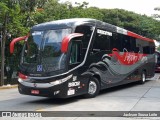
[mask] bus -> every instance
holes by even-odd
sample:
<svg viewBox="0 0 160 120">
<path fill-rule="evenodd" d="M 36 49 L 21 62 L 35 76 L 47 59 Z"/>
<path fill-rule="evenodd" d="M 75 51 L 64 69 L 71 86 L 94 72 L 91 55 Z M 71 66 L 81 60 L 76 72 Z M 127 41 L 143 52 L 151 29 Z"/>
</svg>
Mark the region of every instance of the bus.
<svg viewBox="0 0 160 120">
<path fill-rule="evenodd" d="M 111 87 L 138 81 L 143 84 L 146 80 L 146 78 L 154 77 L 155 61 L 155 45 L 153 40 L 142 36 L 135 33 L 119 27 L 95 19 L 85 18 L 74 18 L 70 19 L 66 19 L 42 23 L 36 25 L 32 27 L 28 35 L 21 37 L 13 39 L 10 45 L 10 52 L 13 53 L 14 51 L 14 44 L 19 41 L 24 40 L 24 45 L 22 50 L 20 64 L 19 63 L 18 87 L 19 93 L 29 95 L 50 97 L 57 98 L 66 98 L 75 96 L 80 95 L 90 98 L 94 97 L 98 94 L 100 90 L 105 89 Z"/>
<path fill-rule="evenodd" d="M 157 49 L 155 52 L 155 53 L 157 60 L 155 70 L 155 72 L 160 72 L 160 53 Z"/>
</svg>

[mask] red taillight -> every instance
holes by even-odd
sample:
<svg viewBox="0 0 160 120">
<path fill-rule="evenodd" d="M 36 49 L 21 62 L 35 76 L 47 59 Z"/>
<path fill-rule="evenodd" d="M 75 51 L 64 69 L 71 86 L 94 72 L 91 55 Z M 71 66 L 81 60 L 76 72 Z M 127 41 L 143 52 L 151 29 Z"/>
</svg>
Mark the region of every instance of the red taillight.
<svg viewBox="0 0 160 120">
<path fill-rule="evenodd" d="M 19 72 L 19 76 L 18 74 L 19 78 L 20 78 L 24 80 L 28 78 L 29 77 Z"/>
</svg>

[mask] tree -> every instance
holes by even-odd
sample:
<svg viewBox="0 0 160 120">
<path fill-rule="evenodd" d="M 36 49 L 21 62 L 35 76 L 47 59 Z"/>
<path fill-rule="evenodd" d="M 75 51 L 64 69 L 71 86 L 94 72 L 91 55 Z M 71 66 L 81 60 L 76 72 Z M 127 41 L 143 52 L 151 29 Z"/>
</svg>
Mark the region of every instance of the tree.
<svg viewBox="0 0 160 120">
<path fill-rule="evenodd" d="M 35 8 L 42 5 L 41 3 L 44 3 L 40 0 L 5 0 L 1 0 L 0 5 L 0 22 L 2 25 L 2 30 L 1 28 L 2 35 L 1 60 L 1 82 L 0 84 L 3 85 L 4 83 L 4 79 L 3 81 L 4 75 L 4 64 L 7 63 L 8 65 L 7 61 L 9 61 L 10 57 L 8 53 L 9 51 L 6 51 L 5 52 L 5 48 L 8 48 L 7 50 L 9 49 L 9 47 L 10 40 L 9 40 L 7 35 L 10 34 L 14 36 L 12 37 L 20 36 L 26 34 L 28 31 L 30 26 L 34 25 L 30 23 L 32 23 L 32 20 L 28 20 L 28 16 L 29 17 L 34 9 Z M 23 11 L 22 7 L 26 9 Z M 27 19 L 25 19 L 26 17 Z M 6 60 L 5 58 L 6 56 Z"/>
<path fill-rule="evenodd" d="M 147 37 L 154 39 L 158 39 L 157 37 L 160 33 L 159 26 L 160 28 L 160 21 L 158 21 L 152 18 L 145 15 L 140 15 L 133 12 L 128 11 L 121 9 L 101 9 L 102 12 L 104 16 L 103 19 L 103 21 L 107 22 L 111 24 L 119 26 L 126 29 L 134 32 Z"/>
<path fill-rule="evenodd" d="M 34 19 L 35 13 L 36 13 L 38 9 L 43 9 L 44 4 L 48 2 L 48 0 L 19 0 L 20 10 L 22 16 L 22 14 L 24 15 L 24 19 L 22 19 L 25 27 L 30 27 L 34 25 L 35 23 L 36 25 L 36 21 Z"/>
<path fill-rule="evenodd" d="M 3 2 L 5 1 L 1 2 L 0 1 L 0 6 L 1 10 L 0 8 L 1 16 L 0 16 L 2 19 L 0 20 L 2 24 L 2 31 L 1 29 L 2 33 L 2 37 L 1 48 L 1 85 L 5 84 L 4 83 L 4 79 L 3 81 L 4 77 L 4 70 L 5 56 L 5 43 L 7 34 L 7 30 L 8 16 L 9 9 L 7 5 L 9 5 L 9 1 Z M 3 19 L 4 21 L 1 20 Z"/>
<path fill-rule="evenodd" d="M 67 5 L 66 3 L 61 4 L 57 2 L 59 1 L 57 0 L 48 0 L 44 6 L 44 11 L 38 14 L 39 16 L 37 17 L 41 17 L 43 21 L 44 22 L 48 21 L 52 21 L 61 19 L 65 19 L 70 17 L 70 10 Z"/>
</svg>

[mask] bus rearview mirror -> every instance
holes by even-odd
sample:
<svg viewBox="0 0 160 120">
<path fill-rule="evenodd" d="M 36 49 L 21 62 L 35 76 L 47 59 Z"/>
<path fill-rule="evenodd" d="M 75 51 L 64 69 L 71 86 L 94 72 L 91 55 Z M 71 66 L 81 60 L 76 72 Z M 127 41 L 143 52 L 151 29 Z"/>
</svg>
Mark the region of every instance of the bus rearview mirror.
<svg viewBox="0 0 160 120">
<path fill-rule="evenodd" d="M 19 42 L 20 41 L 24 40 L 28 37 L 26 36 L 22 36 L 24 37 L 19 37 L 12 40 L 10 44 L 10 53 L 13 54 L 14 50 L 15 43 Z"/>
</svg>

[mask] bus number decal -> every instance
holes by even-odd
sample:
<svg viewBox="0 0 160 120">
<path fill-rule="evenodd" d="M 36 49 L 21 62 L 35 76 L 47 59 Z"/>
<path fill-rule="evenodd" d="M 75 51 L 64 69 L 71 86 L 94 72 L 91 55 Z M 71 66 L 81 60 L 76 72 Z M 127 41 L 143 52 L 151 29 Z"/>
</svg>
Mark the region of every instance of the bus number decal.
<svg viewBox="0 0 160 120">
<path fill-rule="evenodd" d="M 80 81 L 76 81 L 78 82 L 72 82 L 68 83 L 68 87 L 71 87 L 80 86 Z"/>
</svg>

